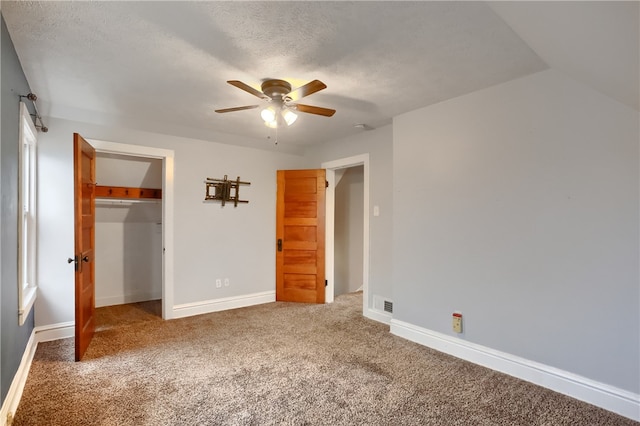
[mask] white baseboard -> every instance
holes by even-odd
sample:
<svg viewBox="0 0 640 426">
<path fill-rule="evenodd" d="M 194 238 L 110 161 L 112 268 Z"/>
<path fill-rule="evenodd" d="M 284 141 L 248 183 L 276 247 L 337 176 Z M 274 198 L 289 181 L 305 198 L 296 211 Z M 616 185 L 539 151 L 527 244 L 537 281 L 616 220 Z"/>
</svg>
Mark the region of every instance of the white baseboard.
<svg viewBox="0 0 640 426">
<path fill-rule="evenodd" d="M 37 347 L 38 343 L 66 338 L 73 337 L 75 333 L 74 322 L 67 322 L 63 323 L 55 324 L 45 326 L 35 327 L 32 332 L 25 348 L 21 362 L 10 386 L 9 390 L 0 410 L 0 426 L 6 426 L 9 413 L 13 417 L 20 401 L 22 394 Z"/>
<path fill-rule="evenodd" d="M 373 320 L 389 325 L 391 324 L 392 316 L 390 313 L 369 308 L 365 308 L 364 315 L 366 317 Z"/>
<path fill-rule="evenodd" d="M 13 379 L 5 399 L 0 410 L 0 426 L 6 426 L 9 414 L 12 419 L 20 401 L 37 345 L 35 330 L 32 332 L 27 344 L 17 371 Z"/>
<path fill-rule="evenodd" d="M 67 338 L 75 336 L 75 321 L 67 322 L 35 327 L 34 332 L 36 336 L 36 342 L 44 342 Z"/>
<path fill-rule="evenodd" d="M 518 378 L 544 387 L 632 419 L 640 422 L 640 395 L 599 382 L 562 370 L 479 345 L 395 319 L 391 319 L 391 333 L 428 347 Z"/>
<path fill-rule="evenodd" d="M 145 301 L 162 299 L 162 295 L 161 291 L 157 292 L 143 292 L 125 295 L 121 295 L 105 297 L 96 298 L 96 308 L 101 307 L 124 304 L 141 302 Z"/>
<path fill-rule="evenodd" d="M 238 296 L 177 305 L 173 306 L 173 318 L 182 318 L 190 316 L 203 314 L 226 310 L 239 308 L 273 302 L 275 301 L 275 291 L 264 292 Z"/>
</svg>

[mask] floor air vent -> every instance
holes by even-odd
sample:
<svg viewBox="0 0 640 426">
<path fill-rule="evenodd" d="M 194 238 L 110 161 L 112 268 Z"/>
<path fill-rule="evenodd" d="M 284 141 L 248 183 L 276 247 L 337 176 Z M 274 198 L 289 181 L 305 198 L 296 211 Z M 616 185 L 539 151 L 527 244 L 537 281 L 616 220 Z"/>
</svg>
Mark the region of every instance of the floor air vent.
<svg viewBox="0 0 640 426">
<path fill-rule="evenodd" d="M 378 311 L 382 313 L 382 312 L 390 314 L 394 313 L 393 312 L 393 302 L 390 300 L 378 295 L 373 295 L 373 308 Z"/>
</svg>

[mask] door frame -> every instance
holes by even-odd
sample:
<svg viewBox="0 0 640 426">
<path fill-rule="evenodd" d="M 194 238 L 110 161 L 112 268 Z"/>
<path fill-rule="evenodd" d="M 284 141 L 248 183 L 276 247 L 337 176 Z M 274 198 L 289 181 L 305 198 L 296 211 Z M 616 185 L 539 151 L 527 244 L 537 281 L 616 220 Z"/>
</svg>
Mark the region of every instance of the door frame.
<svg viewBox="0 0 640 426">
<path fill-rule="evenodd" d="M 97 153 L 104 153 L 156 159 L 162 160 L 162 237 L 163 244 L 162 281 L 162 319 L 173 319 L 174 293 L 174 179 L 174 151 L 166 149 L 145 146 L 125 144 L 93 139 L 86 139 L 95 149 Z"/>
<path fill-rule="evenodd" d="M 334 239 L 335 225 L 335 172 L 336 170 L 359 166 L 363 166 L 364 170 L 363 193 L 363 286 L 363 314 L 366 316 L 369 304 L 369 280 L 370 250 L 369 197 L 370 198 L 369 190 L 370 186 L 369 178 L 369 153 L 349 157 L 321 163 L 321 168 L 326 169 L 326 178 L 329 185 L 326 192 L 326 220 L 325 255 L 327 287 L 325 293 L 325 302 L 330 303 L 334 301 L 335 291 L 334 277 L 335 259 L 335 243 Z"/>
</svg>

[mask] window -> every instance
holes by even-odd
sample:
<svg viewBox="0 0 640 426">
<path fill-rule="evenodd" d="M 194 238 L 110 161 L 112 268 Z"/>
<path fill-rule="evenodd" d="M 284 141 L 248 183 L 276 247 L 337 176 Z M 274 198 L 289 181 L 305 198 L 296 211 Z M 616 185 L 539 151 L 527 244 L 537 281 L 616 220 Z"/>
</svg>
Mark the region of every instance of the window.
<svg viewBox="0 0 640 426">
<path fill-rule="evenodd" d="M 37 154 L 37 133 L 33 122 L 25 104 L 20 102 L 20 120 L 19 141 L 20 145 L 19 156 L 19 218 L 19 286 L 18 297 L 19 321 L 20 325 L 24 324 L 36 299 L 37 290 L 36 269 L 36 193 L 37 185 L 36 176 Z"/>
</svg>

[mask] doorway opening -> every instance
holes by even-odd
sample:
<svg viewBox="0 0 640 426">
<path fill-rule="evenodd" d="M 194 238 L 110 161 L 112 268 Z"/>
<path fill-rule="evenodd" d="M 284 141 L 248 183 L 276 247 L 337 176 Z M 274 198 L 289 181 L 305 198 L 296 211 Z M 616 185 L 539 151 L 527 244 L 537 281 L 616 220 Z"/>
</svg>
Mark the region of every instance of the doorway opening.
<svg viewBox="0 0 640 426">
<path fill-rule="evenodd" d="M 161 198 L 102 198 L 96 195 L 95 204 L 95 308 L 133 303 L 146 308 L 156 316 L 161 316 L 162 282 L 162 211 Z M 101 187 L 130 188 L 142 188 L 162 190 L 162 159 L 97 152 L 95 160 L 96 184 Z M 154 301 L 153 303 L 138 303 Z"/>
<path fill-rule="evenodd" d="M 325 296 L 326 303 L 332 303 L 336 294 L 336 240 L 335 236 L 336 228 L 336 185 L 340 178 L 350 174 L 347 170 L 353 168 L 355 180 L 362 179 L 362 219 L 361 223 L 362 229 L 362 267 L 361 284 L 363 295 L 363 315 L 366 315 L 370 304 L 369 297 L 369 264 L 370 260 L 369 237 L 369 153 L 322 163 L 321 167 L 325 169 L 328 186 L 326 196 L 326 238 L 325 242 L 326 254 L 326 274 L 327 284 Z M 361 167 L 361 173 L 357 170 Z M 338 267 L 341 261 L 339 259 Z"/>
<path fill-rule="evenodd" d="M 362 265 L 363 253 L 363 189 L 364 167 L 363 165 L 336 170 L 334 232 L 334 297 L 353 292 L 362 291 L 363 271 Z"/>
<path fill-rule="evenodd" d="M 160 278 L 161 282 L 160 290 L 149 285 L 137 296 L 143 298 L 143 292 L 154 298 L 160 293 L 162 301 L 162 319 L 169 319 L 173 317 L 173 180 L 174 151 L 170 150 L 89 139 L 86 140 L 95 148 L 97 156 L 114 160 L 139 160 L 138 163 L 151 165 L 160 169 L 153 173 L 160 174 L 156 177 L 161 180 L 162 197 L 159 211 L 157 206 L 148 205 L 142 209 L 138 208 L 134 214 L 145 217 L 144 226 L 136 226 L 135 232 L 139 235 L 144 235 L 147 240 L 160 242 L 157 253 L 149 253 L 147 261 L 162 264 L 157 272 L 161 277 L 154 277 L 156 281 Z M 130 259 L 127 264 L 126 259 L 123 268 L 129 268 L 132 275 L 134 272 L 136 259 Z M 107 214 L 114 215 L 123 214 L 122 210 L 118 212 L 111 212 Z M 136 247 L 129 247 L 130 251 L 136 252 Z M 127 216 L 133 211 L 126 211 Z M 134 229 L 129 225 L 129 231 Z M 125 299 L 122 303 L 128 303 Z M 108 229 L 103 230 L 108 233 Z"/>
</svg>

